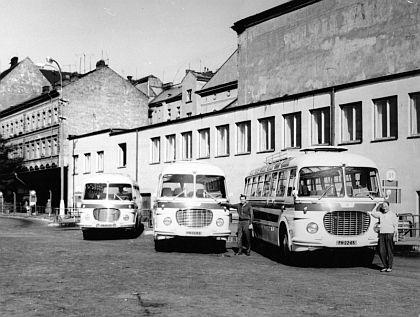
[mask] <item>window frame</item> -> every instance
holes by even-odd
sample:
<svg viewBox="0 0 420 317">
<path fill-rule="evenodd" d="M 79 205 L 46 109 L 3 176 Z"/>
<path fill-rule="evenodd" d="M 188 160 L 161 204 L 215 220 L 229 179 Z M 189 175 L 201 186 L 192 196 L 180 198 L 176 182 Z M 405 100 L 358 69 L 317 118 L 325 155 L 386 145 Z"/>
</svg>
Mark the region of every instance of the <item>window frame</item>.
<svg viewBox="0 0 420 317">
<path fill-rule="evenodd" d="M 170 134 L 165 136 L 165 162 L 175 162 L 176 160 L 176 134 Z M 170 142 L 170 140 L 173 140 L 173 142 Z M 170 154 L 172 154 L 171 156 L 170 158 Z"/>
<path fill-rule="evenodd" d="M 160 136 L 158 137 L 154 137 L 150 139 L 151 143 L 150 162 L 152 164 L 156 164 L 161 162 L 161 138 Z M 157 141 L 156 143 L 153 141 Z M 157 159 L 156 157 L 157 155 Z"/>
<path fill-rule="evenodd" d="M 230 155 L 230 128 L 229 124 L 226 124 L 222 125 L 216 126 L 216 157 L 225 157 Z M 224 136 L 223 138 L 223 134 L 224 132 Z"/>
<path fill-rule="evenodd" d="M 300 112 L 295 112 L 293 113 L 283 114 L 284 126 L 283 134 L 284 136 L 284 149 L 297 149 L 302 147 L 302 113 Z M 288 125 L 288 122 L 289 118 L 293 118 L 293 126 Z M 291 133 L 286 133 L 288 128 L 292 129 L 294 130 L 289 132 Z M 288 135 L 290 138 L 290 140 L 287 140 Z"/>
<path fill-rule="evenodd" d="M 127 165 L 127 156 L 128 158 L 127 151 L 127 143 L 123 142 L 125 143 L 119 143 L 118 146 L 118 168 L 125 168 Z"/>
<path fill-rule="evenodd" d="M 274 115 L 269 117 L 265 117 L 265 118 L 258 119 L 258 141 L 259 153 L 267 152 L 271 152 L 275 150 L 275 119 Z M 265 147 L 262 146 L 265 145 Z M 264 130 L 265 127 L 265 132 Z"/>
<path fill-rule="evenodd" d="M 198 130 L 198 157 L 200 159 L 205 159 L 210 158 L 210 128 L 204 128 Z M 203 135 L 207 135 L 208 136 L 203 139 Z"/>
<path fill-rule="evenodd" d="M 394 140 L 398 138 L 398 100 L 397 95 L 382 98 L 374 99 L 372 100 L 374 113 L 373 114 L 373 141 L 379 141 Z M 380 104 L 383 108 L 385 106 L 386 113 L 384 116 L 383 111 L 380 115 L 378 112 L 378 107 Z M 381 114 L 381 123 L 378 118 Z M 382 121 L 386 121 L 386 126 L 384 127 L 384 122 Z M 383 135 L 385 127 L 386 135 Z M 385 105 L 381 104 L 383 102 L 387 103 Z M 379 136 L 379 130 L 381 131 Z M 391 135 L 394 133 L 396 135 Z M 392 117 L 395 116 L 395 118 Z"/>
<path fill-rule="evenodd" d="M 252 149 L 251 128 L 252 128 L 251 121 L 249 120 L 245 120 L 247 121 L 236 122 L 236 155 L 243 155 L 250 154 Z M 240 130 L 242 126 L 246 128 L 244 132 Z M 244 135 L 246 136 L 241 136 Z"/>
<path fill-rule="evenodd" d="M 331 108 L 327 106 L 328 107 L 323 107 L 310 110 L 311 118 L 311 145 L 331 145 Z M 320 122 L 318 122 L 318 115 L 320 118 Z"/>
<path fill-rule="evenodd" d="M 181 137 L 182 143 L 181 142 L 182 150 L 182 159 L 185 160 L 192 160 L 192 131 L 189 131 L 181 133 Z"/>
</svg>

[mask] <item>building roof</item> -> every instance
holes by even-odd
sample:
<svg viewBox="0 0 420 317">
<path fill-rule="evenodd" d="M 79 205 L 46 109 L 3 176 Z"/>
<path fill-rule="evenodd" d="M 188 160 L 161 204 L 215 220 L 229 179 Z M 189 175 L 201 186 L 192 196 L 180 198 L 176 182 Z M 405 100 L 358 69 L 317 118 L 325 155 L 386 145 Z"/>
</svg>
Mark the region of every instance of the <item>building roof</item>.
<svg viewBox="0 0 420 317">
<path fill-rule="evenodd" d="M 212 78 L 203 86 L 201 90 L 196 92 L 201 95 L 206 95 L 206 92 L 210 93 L 217 88 L 227 86 L 231 86 L 232 83 L 237 85 L 238 77 L 238 73 L 237 60 L 238 50 L 235 50 L 232 54 L 216 72 Z"/>
<path fill-rule="evenodd" d="M 6 109 L 2 111 L 0 111 L 0 118 L 7 116 L 20 111 L 24 109 L 29 108 L 33 106 L 50 100 L 59 96 L 59 94 L 56 90 L 52 90 L 48 92 L 43 94 L 42 94 L 30 99 L 16 105 L 9 107 Z"/>
<path fill-rule="evenodd" d="M 317 2 L 322 0 L 286 0 L 288 1 L 283 0 L 281 4 L 277 6 L 248 17 L 238 21 L 234 23 L 234 24 L 231 28 L 236 31 L 238 35 L 245 31 L 248 28 L 274 18 L 296 10 L 303 7 L 310 5 Z"/>
<path fill-rule="evenodd" d="M 41 68 L 40 68 L 40 70 L 44 77 L 50 82 L 52 86 L 59 84 L 60 80 L 60 75 L 59 71 Z M 64 72 L 61 73 L 62 74 L 63 86 L 64 86 L 66 81 L 67 82 L 71 80 L 69 79 L 73 77 L 80 77 L 78 73 Z"/>
<path fill-rule="evenodd" d="M 173 85 L 173 86 L 163 91 L 155 98 L 151 101 L 149 105 L 153 104 L 157 104 L 159 103 L 172 101 L 179 100 L 182 98 L 182 89 L 181 85 Z"/>
<path fill-rule="evenodd" d="M 186 69 L 186 74 L 191 73 L 198 79 L 196 80 L 203 81 L 208 81 L 212 78 L 214 74 L 213 72 L 209 70 L 205 70 L 204 72 L 199 72 L 192 70 L 188 69 L 187 71 Z"/>
</svg>

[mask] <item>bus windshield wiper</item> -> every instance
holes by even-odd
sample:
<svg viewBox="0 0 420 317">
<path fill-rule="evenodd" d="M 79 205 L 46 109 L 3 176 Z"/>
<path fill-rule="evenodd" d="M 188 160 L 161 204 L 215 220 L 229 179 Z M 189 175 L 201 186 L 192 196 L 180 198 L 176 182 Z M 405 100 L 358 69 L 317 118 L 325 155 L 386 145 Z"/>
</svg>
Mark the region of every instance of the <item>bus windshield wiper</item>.
<svg viewBox="0 0 420 317">
<path fill-rule="evenodd" d="M 177 199 L 180 195 L 181 197 L 181 194 L 184 194 L 184 198 L 186 195 L 186 189 L 185 189 L 180 192 L 180 193 L 173 197 L 173 201 L 176 197 Z"/>
<path fill-rule="evenodd" d="M 211 194 L 205 190 L 203 192 L 211 198 L 218 203 L 219 201 Z"/>
<path fill-rule="evenodd" d="M 329 187 L 325 189 L 319 198 L 320 201 L 326 194 L 327 194 L 330 189 L 334 187 L 334 185 L 330 185 Z"/>
</svg>

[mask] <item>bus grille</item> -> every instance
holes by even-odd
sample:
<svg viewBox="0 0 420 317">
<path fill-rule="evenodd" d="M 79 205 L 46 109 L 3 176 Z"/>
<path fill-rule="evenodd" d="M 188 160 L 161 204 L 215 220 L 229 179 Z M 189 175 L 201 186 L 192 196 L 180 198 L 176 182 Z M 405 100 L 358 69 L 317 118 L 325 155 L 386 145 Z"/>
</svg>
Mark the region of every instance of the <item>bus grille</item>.
<svg viewBox="0 0 420 317">
<path fill-rule="evenodd" d="M 97 208 L 93 210 L 93 215 L 95 219 L 96 220 L 102 222 L 111 222 L 116 221 L 119 219 L 120 215 L 120 211 L 119 209 L 111 208 Z"/>
<path fill-rule="evenodd" d="M 185 226 L 190 228 L 194 228 L 205 227 L 211 224 L 213 216 L 212 210 L 200 209 L 181 209 L 176 212 L 176 220 L 180 226 Z"/>
<path fill-rule="evenodd" d="M 365 212 L 355 211 L 334 211 L 326 214 L 325 215 L 323 220 L 326 231 L 331 234 L 341 236 L 349 236 L 360 235 L 364 233 L 368 230 L 370 223 L 370 218 L 369 214 Z"/>
</svg>

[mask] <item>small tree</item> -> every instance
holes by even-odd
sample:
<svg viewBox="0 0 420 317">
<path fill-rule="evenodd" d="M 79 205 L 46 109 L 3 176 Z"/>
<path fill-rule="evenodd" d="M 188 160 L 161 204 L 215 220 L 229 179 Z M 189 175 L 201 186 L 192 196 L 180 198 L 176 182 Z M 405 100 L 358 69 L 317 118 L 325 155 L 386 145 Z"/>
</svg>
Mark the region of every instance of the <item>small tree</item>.
<svg viewBox="0 0 420 317">
<path fill-rule="evenodd" d="M 14 184 L 16 180 L 16 173 L 22 170 L 22 166 L 23 158 L 19 157 L 11 157 L 11 155 L 14 151 L 13 147 L 8 144 L 3 138 L 4 137 L 0 136 L 0 191 L 6 192 L 8 190 L 12 190 L 15 188 Z"/>
</svg>

